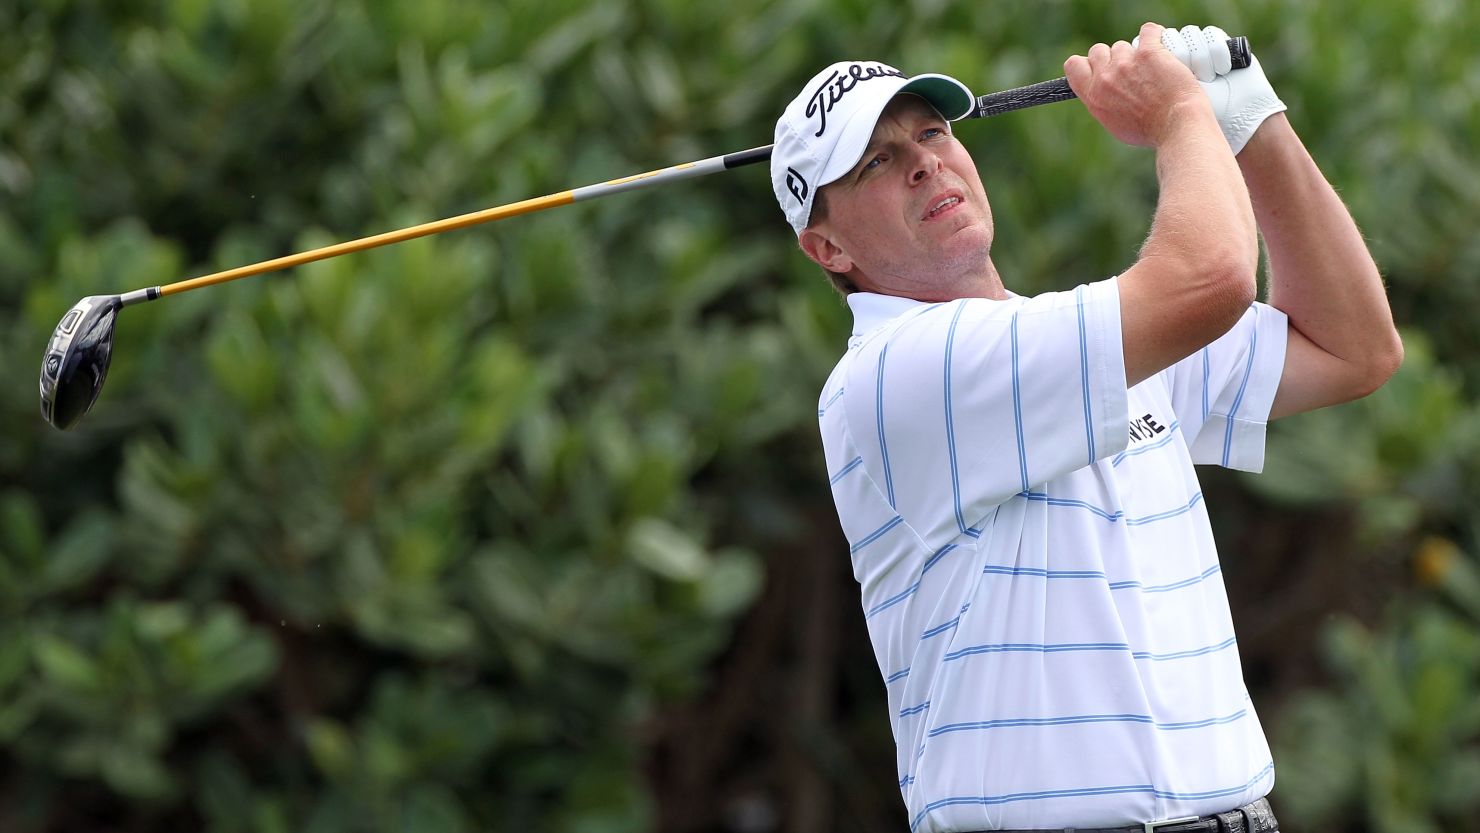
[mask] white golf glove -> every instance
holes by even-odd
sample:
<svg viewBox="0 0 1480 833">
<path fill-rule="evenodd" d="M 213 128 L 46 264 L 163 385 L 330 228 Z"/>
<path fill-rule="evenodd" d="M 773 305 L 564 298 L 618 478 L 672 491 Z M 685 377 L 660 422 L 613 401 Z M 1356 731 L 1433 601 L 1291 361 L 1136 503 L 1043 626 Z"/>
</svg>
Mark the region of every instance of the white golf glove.
<svg viewBox="0 0 1480 833">
<path fill-rule="evenodd" d="M 1161 39 L 1164 46 L 1177 58 L 1192 70 L 1209 98 L 1221 129 L 1233 153 L 1237 155 L 1268 116 L 1287 109 L 1285 104 L 1278 98 L 1252 51 L 1250 66 L 1242 69 L 1231 69 L 1231 57 L 1226 43 L 1229 37 L 1222 28 L 1187 26 L 1180 29 L 1166 28 Z M 1138 36 L 1132 45 L 1139 45 Z"/>
</svg>

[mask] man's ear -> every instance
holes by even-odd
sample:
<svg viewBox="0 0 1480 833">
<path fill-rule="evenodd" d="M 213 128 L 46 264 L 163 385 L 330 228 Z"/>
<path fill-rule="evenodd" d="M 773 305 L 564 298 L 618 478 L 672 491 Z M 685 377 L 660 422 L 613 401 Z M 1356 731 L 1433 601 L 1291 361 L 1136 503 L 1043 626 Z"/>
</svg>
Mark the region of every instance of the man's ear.
<svg viewBox="0 0 1480 833">
<path fill-rule="evenodd" d="M 824 269 L 831 272 L 846 273 L 852 269 L 854 264 L 850 256 L 829 236 L 825 225 L 816 229 L 809 227 L 802 231 L 798 239 L 799 245 L 806 255 Z"/>
</svg>

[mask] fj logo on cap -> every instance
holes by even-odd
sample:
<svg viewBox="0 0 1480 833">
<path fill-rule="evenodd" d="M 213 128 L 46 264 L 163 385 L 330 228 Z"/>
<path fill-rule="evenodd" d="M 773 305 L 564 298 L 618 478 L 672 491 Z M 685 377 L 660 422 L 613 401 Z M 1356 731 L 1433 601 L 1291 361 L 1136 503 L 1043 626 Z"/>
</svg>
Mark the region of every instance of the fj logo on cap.
<svg viewBox="0 0 1480 833">
<path fill-rule="evenodd" d="M 810 189 L 806 181 L 801 174 L 793 168 L 788 167 L 787 172 L 786 185 L 789 191 L 801 204 L 805 204 L 807 195 Z"/>
<path fill-rule="evenodd" d="M 861 82 L 887 76 L 906 77 L 902 72 L 882 64 L 870 66 L 855 63 L 848 66 L 845 74 L 836 70 L 812 96 L 804 113 L 809 117 L 818 116 L 819 126 L 814 136 L 819 138 L 825 133 L 827 126 L 826 116 L 841 99 Z"/>
</svg>

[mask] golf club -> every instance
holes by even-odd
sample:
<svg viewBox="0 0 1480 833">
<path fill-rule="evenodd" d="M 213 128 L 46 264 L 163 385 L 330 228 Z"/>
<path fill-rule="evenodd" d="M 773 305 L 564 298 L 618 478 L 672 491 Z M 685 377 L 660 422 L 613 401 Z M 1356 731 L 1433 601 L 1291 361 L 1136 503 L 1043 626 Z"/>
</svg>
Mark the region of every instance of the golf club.
<svg viewBox="0 0 1480 833">
<path fill-rule="evenodd" d="M 441 233 L 604 196 L 697 177 L 769 160 L 773 146 L 768 145 L 599 183 L 367 237 L 160 286 L 139 289 L 119 295 L 96 295 L 83 298 L 64 314 L 47 344 L 40 374 L 41 413 L 49 423 L 62 431 L 71 428 L 88 412 L 99 396 L 110 363 L 115 323 L 122 308 L 187 291 L 429 235 Z M 1065 78 L 1057 79 L 980 96 L 967 118 L 986 117 L 1076 97 Z M 1238 37 L 1228 40 L 1233 69 L 1248 67 L 1250 60 L 1247 39 Z"/>
</svg>

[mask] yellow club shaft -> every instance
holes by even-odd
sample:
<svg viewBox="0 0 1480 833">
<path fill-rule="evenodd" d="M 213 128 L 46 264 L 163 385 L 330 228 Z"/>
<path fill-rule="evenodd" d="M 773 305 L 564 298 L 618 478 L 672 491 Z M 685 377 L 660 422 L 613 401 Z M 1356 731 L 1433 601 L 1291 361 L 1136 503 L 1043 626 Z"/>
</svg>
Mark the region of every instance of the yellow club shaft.
<svg viewBox="0 0 1480 833">
<path fill-rule="evenodd" d="M 574 202 L 574 191 L 567 190 L 562 192 L 486 209 L 393 231 L 348 241 L 161 286 L 158 295 L 164 296 L 278 270 L 290 268 L 315 261 L 396 243 L 423 236 L 445 232 L 564 205 Z"/>
<path fill-rule="evenodd" d="M 362 251 L 419 237 L 445 232 L 565 205 L 598 197 L 701 176 L 770 159 L 771 146 L 764 146 L 590 185 L 345 242 L 164 285 L 139 289 L 117 296 L 124 307 L 187 291 L 265 273 L 294 267 L 319 260 Z"/>
</svg>

